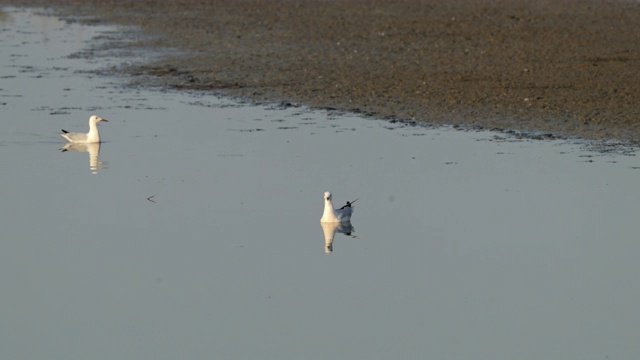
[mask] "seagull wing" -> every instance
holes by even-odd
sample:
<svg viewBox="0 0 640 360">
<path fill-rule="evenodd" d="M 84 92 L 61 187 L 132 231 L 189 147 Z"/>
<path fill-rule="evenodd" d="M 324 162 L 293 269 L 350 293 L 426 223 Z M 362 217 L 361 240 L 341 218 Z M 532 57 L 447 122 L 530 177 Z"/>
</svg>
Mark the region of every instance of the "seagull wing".
<svg viewBox="0 0 640 360">
<path fill-rule="evenodd" d="M 351 207 L 352 204 L 356 202 L 356 201 L 360 199 L 358 198 L 350 202 L 348 201 L 346 202 L 348 203 L 339 209 L 337 210 L 342 210 L 346 208 L 347 207 Z"/>
<path fill-rule="evenodd" d="M 62 130 L 63 131 L 60 135 L 68 140 L 68 141 L 73 142 L 78 142 L 82 143 L 87 141 L 87 134 L 85 133 L 73 133 Z"/>
</svg>

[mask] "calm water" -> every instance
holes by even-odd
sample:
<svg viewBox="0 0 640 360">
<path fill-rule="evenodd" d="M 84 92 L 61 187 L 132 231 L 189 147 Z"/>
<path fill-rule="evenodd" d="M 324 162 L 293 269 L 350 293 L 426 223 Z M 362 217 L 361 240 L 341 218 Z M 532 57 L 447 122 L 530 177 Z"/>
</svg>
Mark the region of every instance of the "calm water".
<svg viewBox="0 0 640 360">
<path fill-rule="evenodd" d="M 9 8 L 0 17 L 0 183 L 3 189 L 0 205 L 0 350 L 6 359 L 381 359 L 404 358 L 455 359 L 627 359 L 640 358 L 639 263 L 640 161 L 635 152 L 611 154 L 592 151 L 575 142 L 515 140 L 500 134 L 407 126 L 324 111 L 243 104 L 207 95 L 139 91 L 123 88 L 119 80 L 100 78 L 86 72 L 110 65 L 115 59 L 68 56 L 90 46 L 93 37 L 119 29 L 82 26 Z M 320 227 L 324 190 L 332 190 L 337 206 L 357 197 L 350 235 Z M 110 121 L 100 124 L 103 145 L 66 151 L 58 130 L 86 131 L 89 116 L 95 113 Z"/>
</svg>

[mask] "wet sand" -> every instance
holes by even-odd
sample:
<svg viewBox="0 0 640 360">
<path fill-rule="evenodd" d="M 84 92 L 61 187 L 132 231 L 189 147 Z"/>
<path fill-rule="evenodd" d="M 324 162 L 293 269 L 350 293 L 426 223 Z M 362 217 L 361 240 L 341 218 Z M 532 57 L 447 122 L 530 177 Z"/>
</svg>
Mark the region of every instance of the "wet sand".
<svg viewBox="0 0 640 360">
<path fill-rule="evenodd" d="M 637 100 L 640 90 L 640 2 L 622 1 L 478 1 L 474 0 L 434 1 L 235 1 L 155 0 L 153 7 L 142 1 L 38 0 L 0 0 L 0 4 L 46 6 L 69 16 L 82 16 L 87 21 L 139 26 L 150 37 L 136 40 L 135 47 L 175 49 L 156 61 L 120 69 L 134 76 L 133 82 L 149 81 L 174 88 L 222 91 L 227 94 L 266 100 L 292 102 L 369 114 L 377 117 L 472 126 L 597 139 L 606 138 L 640 141 L 640 107 Z M 110 46 L 115 48 L 132 46 L 115 40 Z"/>
</svg>

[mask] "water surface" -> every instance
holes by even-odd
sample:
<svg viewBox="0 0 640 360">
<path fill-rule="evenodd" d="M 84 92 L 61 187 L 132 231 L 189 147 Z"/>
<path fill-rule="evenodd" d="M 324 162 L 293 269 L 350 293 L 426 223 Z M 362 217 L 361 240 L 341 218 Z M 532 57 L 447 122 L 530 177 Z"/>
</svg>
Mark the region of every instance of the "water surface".
<svg viewBox="0 0 640 360">
<path fill-rule="evenodd" d="M 2 238 L 0 242 L 0 347 L 7 358 L 40 359 L 171 359 L 175 358 L 274 359 L 385 359 L 402 357 L 446 359 L 637 359 L 640 328 L 638 271 L 640 194 L 637 190 L 640 163 L 634 150 L 596 151 L 581 142 L 525 140 L 494 133 L 413 126 L 300 107 L 244 104 L 210 95 L 140 90 L 124 87 L 122 80 L 97 77 L 89 71 L 113 65 L 114 58 L 86 57 L 95 36 L 105 36 L 119 29 L 72 24 L 8 7 L 0 21 L 0 163 Z M 338 231 L 330 245 L 320 224 L 324 190 L 331 190 L 338 205 L 357 197 L 350 236 Z M 94 113 L 110 120 L 100 125 L 103 145 L 66 151 L 58 130 L 86 131 L 89 116 Z"/>
</svg>

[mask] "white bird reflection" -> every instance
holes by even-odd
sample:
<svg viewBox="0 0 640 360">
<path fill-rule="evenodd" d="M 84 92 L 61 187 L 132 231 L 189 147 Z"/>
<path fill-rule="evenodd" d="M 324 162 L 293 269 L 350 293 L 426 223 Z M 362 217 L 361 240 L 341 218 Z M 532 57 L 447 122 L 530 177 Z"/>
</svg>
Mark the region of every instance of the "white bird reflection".
<svg viewBox="0 0 640 360">
<path fill-rule="evenodd" d="M 89 143 L 85 144 L 79 143 L 67 143 L 62 150 L 62 153 L 66 151 L 71 150 L 78 152 L 89 152 L 89 167 L 92 174 L 97 174 L 99 170 L 103 168 L 103 164 L 99 157 L 100 153 L 100 143 Z"/>
<path fill-rule="evenodd" d="M 322 222 L 321 225 L 322 226 L 325 240 L 325 253 L 333 253 L 333 243 L 336 232 L 342 233 L 348 236 L 355 238 L 355 236 L 351 235 L 355 230 L 351 223 L 347 221 L 348 222 L 332 222 L 328 223 Z"/>
</svg>

